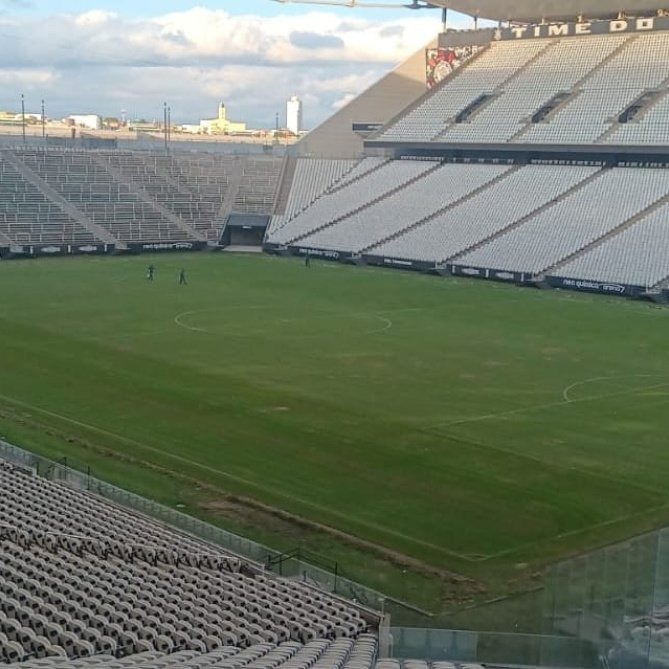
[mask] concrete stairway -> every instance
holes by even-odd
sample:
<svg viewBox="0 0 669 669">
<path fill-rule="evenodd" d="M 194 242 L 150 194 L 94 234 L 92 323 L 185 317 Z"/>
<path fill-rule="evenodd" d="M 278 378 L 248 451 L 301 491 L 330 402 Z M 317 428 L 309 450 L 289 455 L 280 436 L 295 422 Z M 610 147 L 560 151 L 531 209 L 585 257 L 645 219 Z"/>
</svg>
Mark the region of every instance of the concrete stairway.
<svg viewBox="0 0 669 669">
<path fill-rule="evenodd" d="M 621 43 L 595 66 L 576 82 L 572 85 L 571 90 L 574 94 L 568 98 L 560 105 L 556 106 L 546 118 L 553 118 L 563 109 L 571 104 L 574 100 L 578 99 L 578 93 L 580 93 L 584 85 L 620 53 L 636 40 L 638 39 L 638 35 L 634 35 Z M 534 124 L 529 120 L 509 141 L 514 142 L 518 142 L 531 128 Z"/>
<path fill-rule="evenodd" d="M 12 151 L 3 151 L 2 156 L 21 176 L 61 209 L 66 214 L 102 242 L 113 245 L 118 249 L 127 249 L 127 245 L 115 237 L 104 228 L 91 220 L 84 213 L 69 202 L 57 192 L 35 172 L 24 164 Z"/>
<path fill-rule="evenodd" d="M 299 235 L 287 242 L 288 245 L 292 245 L 303 239 L 332 226 L 345 219 L 355 215 L 362 211 L 391 196 L 430 174 L 442 166 L 441 162 L 436 162 L 435 166 L 411 179 L 403 183 L 399 186 L 371 200 L 363 205 L 307 232 Z M 367 174 L 375 170 L 370 170 Z"/>
<path fill-rule="evenodd" d="M 164 206 L 154 198 L 146 191 L 135 183 L 125 178 L 121 171 L 110 165 L 93 152 L 91 152 L 90 157 L 98 166 L 107 171 L 114 180 L 124 185 L 135 195 L 154 209 L 166 220 L 170 222 L 184 233 L 186 239 L 194 239 L 200 241 L 205 241 L 205 237 L 196 230 L 183 221 L 181 217 L 176 215 Z"/>
<path fill-rule="evenodd" d="M 566 265 L 577 257 L 588 252 L 604 243 L 613 237 L 642 220 L 655 211 L 669 202 L 669 193 L 657 200 L 602 236 L 590 243 L 584 246 L 558 262 L 544 269 L 536 279 L 541 280 L 547 275 Z"/>
<path fill-rule="evenodd" d="M 361 253 L 373 254 L 373 249 L 404 235 L 438 217 L 473 198 L 520 169 L 520 165 L 511 168 L 453 202 L 401 230 L 378 241 L 362 250 Z"/>
<path fill-rule="evenodd" d="M 517 228 L 524 224 L 573 194 L 601 176 L 608 168 L 604 168 L 587 177 L 562 193 L 557 197 L 543 204 L 531 212 L 515 221 L 511 224 L 459 253 L 447 259 L 448 262 L 457 262 L 458 259 L 474 251 Z"/>
</svg>

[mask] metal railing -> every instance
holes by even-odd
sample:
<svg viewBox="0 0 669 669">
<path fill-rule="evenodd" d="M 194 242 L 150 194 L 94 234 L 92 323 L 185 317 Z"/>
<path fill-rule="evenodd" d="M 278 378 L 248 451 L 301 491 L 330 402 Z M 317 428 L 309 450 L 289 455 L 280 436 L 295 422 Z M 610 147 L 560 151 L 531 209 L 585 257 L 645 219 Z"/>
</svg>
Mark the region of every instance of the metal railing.
<svg viewBox="0 0 669 669">
<path fill-rule="evenodd" d="M 389 598 L 381 593 L 326 569 L 307 562 L 304 553 L 299 551 L 289 556 L 252 540 L 202 521 L 189 515 L 103 481 L 93 476 L 89 467 L 85 473 L 69 467 L 65 459 L 57 462 L 0 440 L 0 458 L 32 470 L 38 475 L 80 490 L 88 491 L 116 504 L 148 516 L 165 524 L 201 539 L 237 556 L 241 556 L 263 568 L 271 567 L 272 563 L 280 566 L 280 574 L 284 577 L 302 581 L 326 592 L 346 598 L 371 611 L 377 611 Z"/>
<path fill-rule="evenodd" d="M 607 650 L 586 641 L 572 637 L 561 636 L 435 629 L 390 627 L 390 652 L 393 657 L 404 659 L 413 658 L 434 661 L 441 660 L 510 666 L 601 669 L 601 660 Z"/>
</svg>

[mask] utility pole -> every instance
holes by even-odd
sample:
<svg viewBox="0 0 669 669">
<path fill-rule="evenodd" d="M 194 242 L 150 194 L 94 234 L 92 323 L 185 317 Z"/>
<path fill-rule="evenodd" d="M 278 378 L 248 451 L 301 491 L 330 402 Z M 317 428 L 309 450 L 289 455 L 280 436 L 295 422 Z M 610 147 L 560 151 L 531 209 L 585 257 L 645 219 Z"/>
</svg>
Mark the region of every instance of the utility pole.
<svg viewBox="0 0 669 669">
<path fill-rule="evenodd" d="M 25 102 L 24 95 L 22 92 L 21 97 L 21 103 L 22 125 L 22 139 L 24 145 L 26 142 L 26 130 L 25 107 Z"/>
<path fill-rule="evenodd" d="M 41 101 L 41 113 L 42 133 L 42 137 L 44 140 L 45 136 L 45 102 L 43 98 Z"/>
<path fill-rule="evenodd" d="M 171 141 L 171 106 L 168 106 L 167 111 L 167 130 L 168 148 Z"/>
</svg>

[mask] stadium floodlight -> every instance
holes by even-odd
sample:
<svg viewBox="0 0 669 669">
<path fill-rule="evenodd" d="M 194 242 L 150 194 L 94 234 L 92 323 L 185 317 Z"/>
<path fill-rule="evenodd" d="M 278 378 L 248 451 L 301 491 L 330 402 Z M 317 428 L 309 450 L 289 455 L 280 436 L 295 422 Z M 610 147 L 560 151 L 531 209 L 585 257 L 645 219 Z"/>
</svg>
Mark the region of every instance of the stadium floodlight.
<svg viewBox="0 0 669 669">
<path fill-rule="evenodd" d="M 272 0 L 284 4 L 290 3 L 295 4 L 321 5 L 354 8 L 400 9 L 404 8 L 414 10 L 423 9 L 436 9 L 440 6 L 428 0 L 412 0 L 411 4 L 399 3 L 389 3 L 369 2 L 357 0 Z"/>
<path fill-rule="evenodd" d="M 23 93 L 21 93 L 21 111 L 22 141 L 24 145 L 26 142 L 26 127 L 25 104 L 25 98 Z"/>
</svg>

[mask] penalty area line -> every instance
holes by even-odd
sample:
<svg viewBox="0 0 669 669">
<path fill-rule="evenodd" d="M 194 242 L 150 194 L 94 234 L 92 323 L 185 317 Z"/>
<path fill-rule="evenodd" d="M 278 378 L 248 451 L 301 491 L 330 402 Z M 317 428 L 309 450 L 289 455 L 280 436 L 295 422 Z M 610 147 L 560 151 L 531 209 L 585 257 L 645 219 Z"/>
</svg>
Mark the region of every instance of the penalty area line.
<svg viewBox="0 0 669 669">
<path fill-rule="evenodd" d="M 666 378 L 666 374 L 634 374 L 630 375 L 622 375 L 594 377 L 575 382 L 565 387 L 562 392 L 562 396 L 565 402 L 578 401 L 570 399 L 569 394 L 573 389 L 581 386 L 600 381 L 604 381 L 637 378 Z M 659 384 L 663 386 L 667 384 Z"/>
<path fill-rule="evenodd" d="M 626 522 L 635 518 L 640 518 L 669 508 L 669 503 L 664 504 L 624 515 L 581 528 L 558 534 L 548 538 L 534 542 L 524 543 L 512 548 L 482 557 L 479 561 L 482 562 L 512 554 L 516 552 L 554 541 L 558 541 L 612 526 L 617 524 Z"/>
<path fill-rule="evenodd" d="M 430 429 L 440 429 L 465 424 L 506 417 L 523 413 L 574 404 L 595 401 L 627 395 L 657 389 L 663 387 L 669 386 L 669 381 L 657 384 L 633 388 L 623 391 L 580 398 L 572 399 L 564 399 L 564 392 L 570 390 L 571 386 L 566 387 L 563 391 L 563 398 L 560 400 L 542 404 L 533 405 L 496 413 L 471 417 L 449 422 L 444 422 L 431 425 Z M 585 381 L 579 383 L 582 385 Z M 575 386 L 580 384 L 572 384 Z"/>
</svg>

